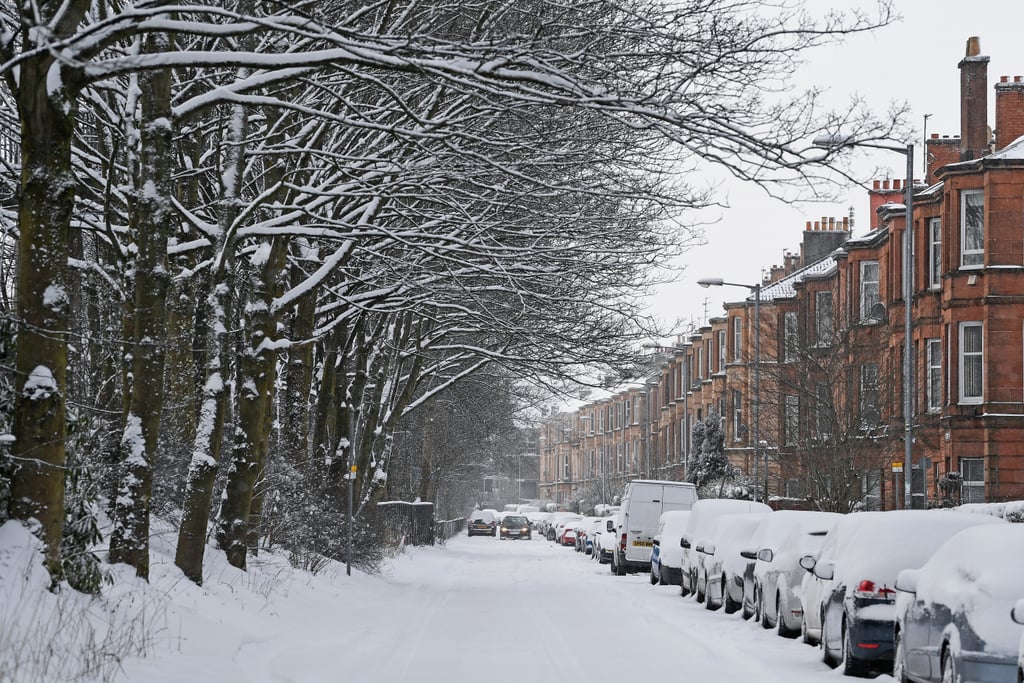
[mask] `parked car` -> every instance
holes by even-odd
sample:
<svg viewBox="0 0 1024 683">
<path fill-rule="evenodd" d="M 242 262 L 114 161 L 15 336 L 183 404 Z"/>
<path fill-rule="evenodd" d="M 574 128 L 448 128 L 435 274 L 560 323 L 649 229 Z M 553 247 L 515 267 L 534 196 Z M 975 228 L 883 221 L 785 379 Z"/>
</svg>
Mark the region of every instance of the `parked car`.
<svg viewBox="0 0 1024 683">
<path fill-rule="evenodd" d="M 1017 675 L 1015 680 L 1020 683 L 1024 680 L 1024 635 L 1022 633 L 1018 647 L 1017 664 Z M 1011 613 L 1012 619 L 1018 624 L 1024 625 L 1024 598 L 1016 602 Z"/>
<path fill-rule="evenodd" d="M 566 524 L 580 518 L 578 514 L 566 511 L 559 511 L 552 514 L 548 521 L 545 531 L 545 536 L 548 540 L 553 541 L 560 542 L 562 533 Z"/>
<path fill-rule="evenodd" d="M 679 585 L 681 580 L 681 569 L 680 564 L 682 553 L 680 542 L 690 511 L 674 510 L 661 513 L 658 530 L 653 540 L 651 555 L 650 581 L 652 585 L 659 584 Z"/>
<path fill-rule="evenodd" d="M 582 536 L 582 552 L 589 556 L 593 554 L 594 541 L 597 535 L 606 524 L 607 518 L 592 516 L 586 518 L 580 528 Z"/>
<path fill-rule="evenodd" d="M 1015 624 L 1011 614 L 1014 604 L 1024 593 L 1024 524 L 1001 524 L 968 527 L 949 538 L 920 569 L 905 569 L 897 577 L 895 648 L 893 675 L 897 682 L 969 681 L 980 683 L 1018 683 L 1018 649 L 1024 629 Z"/>
<path fill-rule="evenodd" d="M 470 537 L 477 535 L 482 535 L 497 536 L 497 523 L 498 517 L 494 510 L 485 509 L 483 510 L 474 510 L 470 515 L 470 520 L 467 529 L 467 535 Z"/>
<path fill-rule="evenodd" d="M 771 515 L 762 512 L 723 515 L 717 519 L 708 535 L 707 539 L 698 545 L 698 582 L 697 593 L 705 595 L 704 605 L 708 610 L 724 606 L 725 613 L 733 613 L 739 610 L 742 603 L 743 579 L 748 561 L 740 554 L 748 546 L 755 531 L 763 519 Z"/>
<path fill-rule="evenodd" d="M 629 571 L 649 571 L 650 556 L 661 513 L 672 510 L 689 510 L 697 501 L 696 487 L 688 482 L 653 480 L 632 480 L 626 486 L 620 509 L 615 516 L 617 541 L 612 557 L 611 571 L 617 575 L 624 575 Z"/>
<path fill-rule="evenodd" d="M 508 515 L 502 519 L 500 526 L 500 537 L 502 541 L 507 538 L 512 539 L 531 539 L 532 535 L 529 521 L 527 517 L 522 515 Z"/>
<path fill-rule="evenodd" d="M 863 512 L 846 515 L 827 535 L 817 558 L 810 555 L 801 558 L 800 565 L 810 572 L 810 586 L 805 582 L 803 614 L 806 631 L 818 630 L 825 662 L 832 666 L 842 664 L 844 673 L 856 674 L 871 668 L 886 670 L 891 667 L 894 653 L 895 603 L 895 579 L 900 570 L 920 568 L 944 541 L 958 531 L 975 525 L 1007 523 L 1001 519 L 987 515 L 940 510 L 899 510 L 884 512 Z"/>
<path fill-rule="evenodd" d="M 754 536 L 752 546 L 742 552 L 750 563 L 744 581 L 742 602 L 744 619 L 752 615 L 765 628 L 776 628 L 779 634 L 787 637 L 799 634 L 802 620 L 802 607 L 801 584 L 806 572 L 799 564 L 801 556 L 818 553 L 827 533 L 843 515 L 837 513 L 814 511 L 782 510 L 764 518 Z"/>
<path fill-rule="evenodd" d="M 722 515 L 755 512 L 771 512 L 771 508 L 766 504 L 749 501 L 729 499 L 705 499 L 693 504 L 686 528 L 680 540 L 682 550 L 681 565 L 681 595 L 685 596 L 695 592 L 697 583 L 697 561 L 696 542 L 706 536 L 715 520 Z M 698 600 L 703 601 L 705 596 L 701 595 Z"/>
<path fill-rule="evenodd" d="M 599 528 L 594 537 L 592 558 L 602 564 L 609 564 L 612 560 L 615 549 L 617 537 L 615 531 L 615 522 L 614 518 L 608 517 L 604 518 L 604 526 Z"/>
<path fill-rule="evenodd" d="M 563 546 L 575 547 L 577 534 L 574 526 L 570 524 L 562 527 L 559 533 L 559 544 Z"/>
</svg>

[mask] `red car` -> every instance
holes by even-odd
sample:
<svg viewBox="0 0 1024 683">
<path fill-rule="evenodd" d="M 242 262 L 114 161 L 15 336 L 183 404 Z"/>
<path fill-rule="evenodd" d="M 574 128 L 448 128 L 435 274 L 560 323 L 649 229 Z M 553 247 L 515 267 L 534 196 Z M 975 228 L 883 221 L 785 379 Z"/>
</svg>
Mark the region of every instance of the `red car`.
<svg viewBox="0 0 1024 683">
<path fill-rule="evenodd" d="M 560 540 L 560 544 L 564 546 L 568 546 L 575 547 L 576 543 L 576 530 L 572 528 L 566 528 L 563 532 Z"/>
</svg>

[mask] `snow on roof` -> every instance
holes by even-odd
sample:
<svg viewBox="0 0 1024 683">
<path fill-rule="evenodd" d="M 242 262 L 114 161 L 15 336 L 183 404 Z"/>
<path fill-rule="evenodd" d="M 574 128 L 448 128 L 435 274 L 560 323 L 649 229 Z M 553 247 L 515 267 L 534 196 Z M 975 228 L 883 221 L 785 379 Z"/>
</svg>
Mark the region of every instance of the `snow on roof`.
<svg viewBox="0 0 1024 683">
<path fill-rule="evenodd" d="M 984 158 L 991 159 L 1018 160 L 1024 160 L 1024 136 L 1021 136 L 1001 150 Z"/>
<path fill-rule="evenodd" d="M 761 288 L 761 302 L 794 297 L 796 293 L 795 285 L 806 280 L 831 275 L 838 265 L 833 254 L 800 269 L 781 279 Z"/>
</svg>

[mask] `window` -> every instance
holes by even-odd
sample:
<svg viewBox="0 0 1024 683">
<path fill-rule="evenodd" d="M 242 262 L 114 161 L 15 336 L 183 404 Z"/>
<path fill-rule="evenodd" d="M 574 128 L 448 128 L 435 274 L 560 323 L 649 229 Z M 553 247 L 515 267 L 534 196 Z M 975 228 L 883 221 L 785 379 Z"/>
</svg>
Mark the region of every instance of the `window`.
<svg viewBox="0 0 1024 683">
<path fill-rule="evenodd" d="M 984 469 L 983 458 L 960 458 L 959 462 L 962 479 L 962 503 L 984 503 Z"/>
<path fill-rule="evenodd" d="M 619 443 L 616 448 L 616 456 L 617 462 L 616 471 L 620 472 L 624 472 L 624 458 L 623 445 Z"/>
<path fill-rule="evenodd" d="M 733 341 L 733 352 L 732 357 L 734 361 L 741 361 L 742 333 L 742 318 L 738 316 L 732 317 Z"/>
<path fill-rule="evenodd" d="M 832 404 L 830 386 L 826 383 L 817 383 L 815 387 L 815 432 L 817 437 L 824 438 L 831 436 L 832 432 Z"/>
<path fill-rule="evenodd" d="M 598 420 L 597 431 L 599 433 L 604 433 L 604 416 L 605 414 L 603 410 L 599 409 L 596 412 Z"/>
<path fill-rule="evenodd" d="M 929 413 L 935 413 L 940 411 L 942 406 L 942 355 L 941 340 L 937 338 L 926 339 L 926 393 L 927 409 Z"/>
<path fill-rule="evenodd" d="M 881 492 L 881 484 L 882 476 L 880 471 L 876 470 L 867 470 L 863 476 L 863 501 L 866 510 L 880 510 Z"/>
<path fill-rule="evenodd" d="M 879 294 L 879 265 L 877 261 L 861 261 L 860 266 L 860 322 L 871 324 L 878 322 L 874 310 L 876 304 L 880 303 Z"/>
<path fill-rule="evenodd" d="M 832 292 L 828 291 L 820 291 L 815 293 L 815 334 L 817 346 L 824 347 L 832 346 L 834 342 L 834 320 Z"/>
<path fill-rule="evenodd" d="M 878 365 L 874 363 L 867 363 L 860 366 L 860 416 L 862 427 L 873 427 L 879 423 L 880 415 L 878 407 L 879 393 L 879 372 Z"/>
<path fill-rule="evenodd" d="M 725 329 L 718 332 L 718 372 L 720 373 L 725 372 L 726 366 L 726 339 L 727 337 Z"/>
<path fill-rule="evenodd" d="M 783 327 L 784 331 L 783 335 L 784 343 L 783 356 L 785 362 L 792 362 L 796 360 L 798 352 L 798 346 L 797 313 L 794 311 L 788 311 L 784 313 L 783 322 Z"/>
<path fill-rule="evenodd" d="M 707 368 L 706 369 L 707 373 L 706 377 L 710 378 L 713 374 L 713 355 L 712 340 L 708 338 L 705 342 Z"/>
<path fill-rule="evenodd" d="M 696 361 L 697 375 L 696 380 L 698 381 L 702 380 L 703 376 L 701 373 L 703 372 L 703 346 L 697 346 L 696 351 Z"/>
<path fill-rule="evenodd" d="M 799 408 L 799 396 L 795 395 L 785 395 L 785 414 L 784 433 L 785 445 L 790 446 L 796 445 L 799 440 L 799 419 L 800 415 Z"/>
<path fill-rule="evenodd" d="M 570 480 L 571 476 L 570 461 L 569 455 L 565 455 L 563 458 L 563 480 Z"/>
<path fill-rule="evenodd" d="M 624 421 L 624 426 L 632 423 L 631 422 L 632 416 L 631 417 L 632 401 L 628 398 L 623 401 Z"/>
<path fill-rule="evenodd" d="M 941 287 L 941 218 L 934 218 L 929 221 L 929 253 L 928 276 L 928 286 L 933 289 L 937 289 Z"/>
<path fill-rule="evenodd" d="M 630 453 L 630 442 L 626 441 L 623 445 L 626 471 L 631 472 L 635 472 L 634 463 Z"/>
<path fill-rule="evenodd" d="M 960 201 L 960 210 L 961 226 L 960 235 L 961 239 L 960 262 L 962 268 L 975 268 L 983 266 L 984 248 L 984 190 L 970 190 L 961 192 Z"/>
<path fill-rule="evenodd" d="M 743 429 L 742 393 L 738 390 L 733 390 L 732 395 L 733 429 L 733 441 L 742 441 Z"/>
<path fill-rule="evenodd" d="M 983 337 L 982 324 L 978 322 L 961 322 L 959 329 L 959 395 L 960 403 L 969 404 L 977 404 L 982 402 L 983 392 Z"/>
</svg>

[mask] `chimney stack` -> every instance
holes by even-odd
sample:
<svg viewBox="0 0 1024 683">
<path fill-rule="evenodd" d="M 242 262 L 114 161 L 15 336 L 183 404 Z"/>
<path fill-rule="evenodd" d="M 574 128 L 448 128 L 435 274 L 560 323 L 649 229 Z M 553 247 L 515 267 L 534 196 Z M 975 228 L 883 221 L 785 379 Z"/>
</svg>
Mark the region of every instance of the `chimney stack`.
<svg viewBox="0 0 1024 683">
<path fill-rule="evenodd" d="M 989 153 L 990 137 L 987 119 L 987 68 L 989 57 L 980 55 L 980 39 L 976 36 L 968 39 L 965 58 L 959 63 L 961 74 L 961 138 L 962 142 L 961 161 L 979 158 Z"/>
<path fill-rule="evenodd" d="M 995 121 L 996 149 L 1001 150 L 1013 142 L 1024 134 L 1024 83 L 1021 76 L 1015 76 L 1012 81 L 1004 75 L 995 86 L 996 94 L 996 116 Z"/>
<path fill-rule="evenodd" d="M 925 181 L 929 186 L 937 182 L 936 170 L 948 164 L 959 162 L 961 158 L 961 137 L 940 136 L 934 132 L 926 142 L 927 164 Z"/>
</svg>

